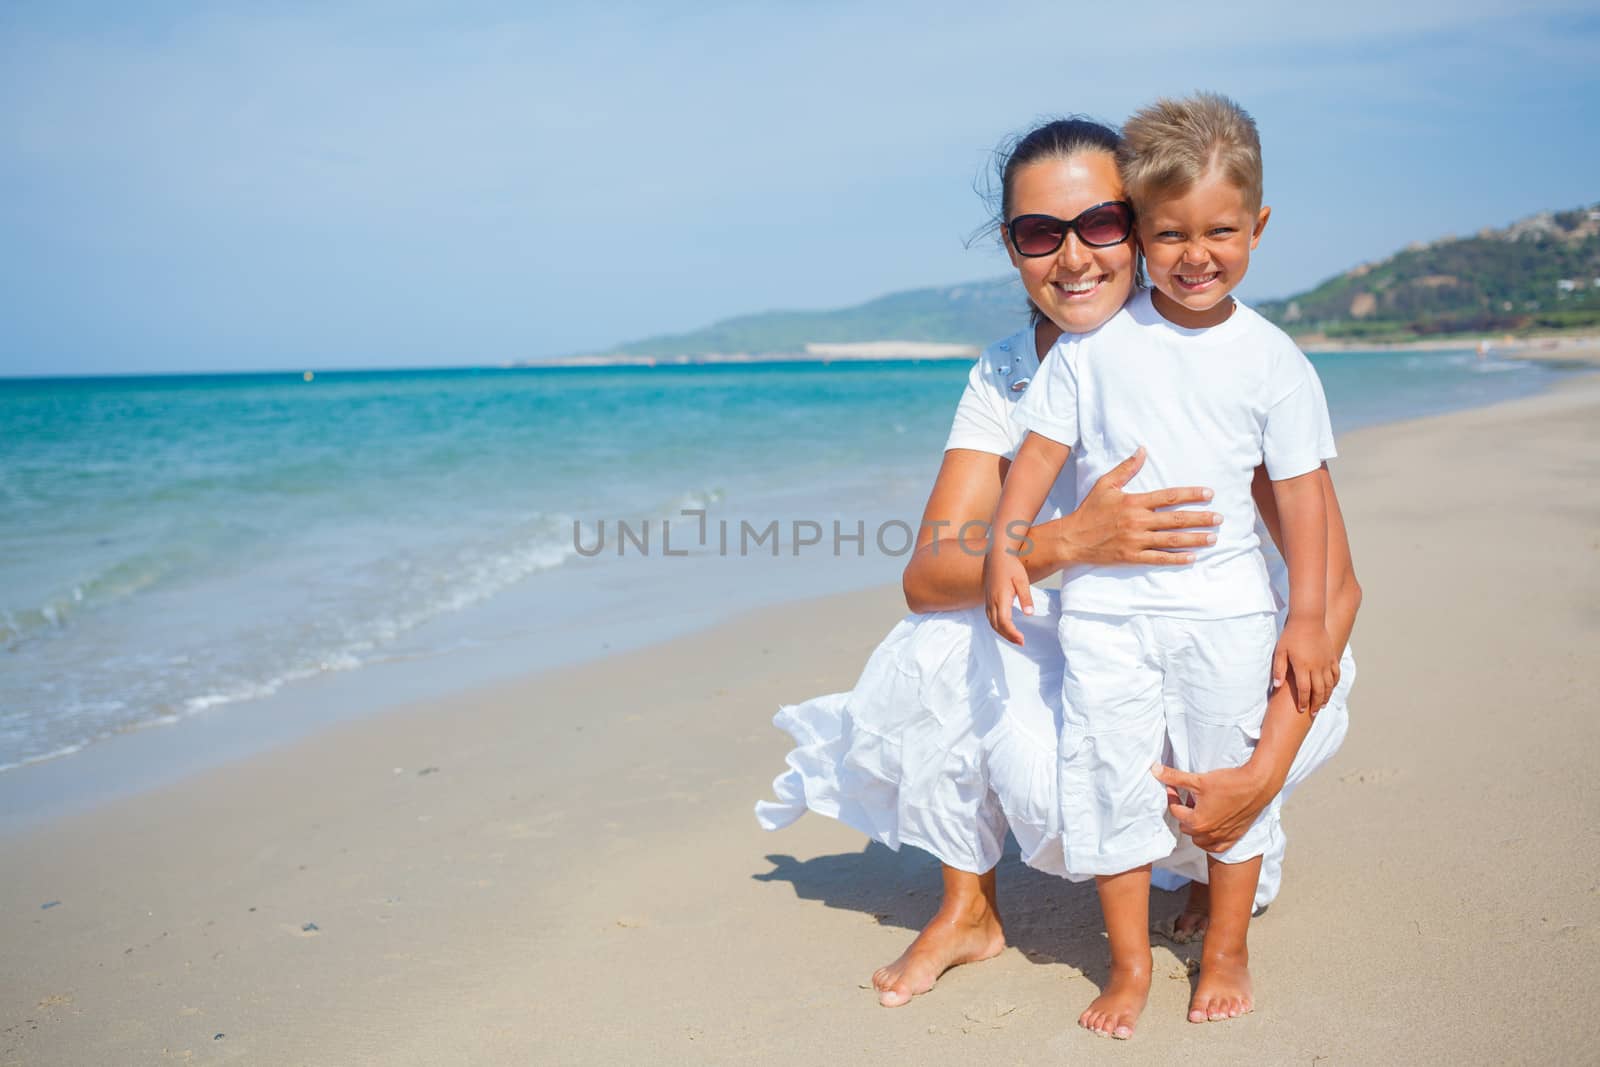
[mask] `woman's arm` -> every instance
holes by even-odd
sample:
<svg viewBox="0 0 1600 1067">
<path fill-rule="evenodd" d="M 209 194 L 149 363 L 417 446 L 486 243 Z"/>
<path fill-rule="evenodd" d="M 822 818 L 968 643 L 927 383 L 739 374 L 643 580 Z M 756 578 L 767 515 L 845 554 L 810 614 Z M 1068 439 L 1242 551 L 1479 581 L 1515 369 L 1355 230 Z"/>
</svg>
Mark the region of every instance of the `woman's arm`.
<svg viewBox="0 0 1600 1067">
<path fill-rule="evenodd" d="M 1169 789 L 1170 810 L 1200 848 L 1223 852 L 1240 838 L 1259 813 L 1281 790 L 1314 716 L 1300 712 L 1291 686 L 1284 686 L 1270 699 L 1260 738 L 1250 760 L 1244 766 L 1194 775 L 1163 767 L 1156 775 Z M 1355 575 L 1346 528 L 1326 464 L 1319 471 L 1325 498 L 1327 530 L 1327 559 L 1326 626 L 1336 649 L 1342 652 L 1349 640 L 1363 594 Z M 1276 543 L 1281 537 L 1273 494 L 1262 470 L 1258 470 L 1253 490 L 1260 513 Z M 1177 803 L 1172 789 L 1188 789 L 1194 802 L 1192 808 Z"/>
<path fill-rule="evenodd" d="M 1325 596 L 1326 626 L 1336 652 L 1342 654 L 1348 643 L 1361 601 L 1361 590 L 1355 575 L 1347 532 L 1328 469 L 1325 462 L 1317 473 L 1323 489 L 1327 528 L 1327 584 Z M 1280 790 L 1315 715 L 1302 713 L 1296 700 L 1271 700 L 1260 739 L 1250 761 L 1268 800 Z M 1275 544 L 1282 544 L 1282 532 L 1275 498 L 1263 467 L 1258 469 L 1251 489 L 1259 511 Z"/>
<path fill-rule="evenodd" d="M 1194 561 L 1191 550 L 1213 542 L 1215 535 L 1207 530 L 1219 521 L 1213 513 L 1193 510 L 1165 511 L 1156 509 L 1208 501 L 1212 492 L 1196 486 L 1127 495 L 1123 489 L 1144 464 L 1143 450 L 1100 478 L 1075 511 L 1032 528 L 1029 533 L 1034 548 L 1024 559 L 1030 582 L 1038 582 L 1066 566 L 1077 563 L 1182 565 Z M 1003 457 L 967 449 L 948 450 L 924 511 L 915 550 L 902 576 L 908 609 L 916 613 L 963 609 L 984 603 L 983 565 L 989 544 L 988 523 L 995 510 L 1009 465 Z"/>
<path fill-rule="evenodd" d="M 1005 458 L 989 453 L 960 448 L 946 451 L 919 526 L 915 548 L 901 579 L 908 609 L 916 613 L 967 608 L 983 602 L 982 567 L 987 548 L 988 521 L 998 502 L 1003 478 L 1009 464 Z M 1043 563 L 1041 554 L 1029 563 Z"/>
</svg>

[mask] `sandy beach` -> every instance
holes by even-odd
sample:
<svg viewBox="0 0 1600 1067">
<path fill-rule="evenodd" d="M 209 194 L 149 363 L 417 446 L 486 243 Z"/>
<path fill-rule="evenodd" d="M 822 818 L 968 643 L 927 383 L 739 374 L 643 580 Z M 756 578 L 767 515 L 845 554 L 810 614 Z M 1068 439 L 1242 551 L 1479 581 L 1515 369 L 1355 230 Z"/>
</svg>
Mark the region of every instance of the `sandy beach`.
<svg viewBox="0 0 1600 1067">
<path fill-rule="evenodd" d="M 1092 886 L 1064 884 L 1004 859 L 998 877 L 1010 948 L 995 960 L 948 973 L 934 992 L 897 1011 L 879 1008 L 867 978 L 903 948 L 936 904 L 937 865 L 920 852 L 891 853 L 816 815 L 777 835 L 760 832 L 749 810 L 780 768 L 787 739 L 768 723 L 777 704 L 849 687 L 870 648 L 904 611 L 895 587 L 811 601 L 623 655 L 351 723 L 160 789 L 7 837 L 0 900 L 0 1065 L 179 1063 L 311 1064 L 744 1063 L 1056 1063 L 1088 1055 L 1124 1063 L 1594 1062 L 1600 1029 L 1590 992 L 1600 977 L 1600 716 L 1592 681 L 1600 654 L 1600 374 L 1535 398 L 1349 434 L 1335 468 L 1366 596 L 1355 639 L 1361 670 L 1345 749 L 1286 809 L 1290 848 L 1282 894 L 1251 934 L 1259 1010 L 1227 1025 L 1185 1023 L 1190 948 L 1157 943 L 1157 984 L 1136 1040 L 1113 1046 L 1072 1025 L 1104 974 L 1104 947 Z M 1155 914 L 1176 911 L 1177 897 L 1157 894 Z"/>
<path fill-rule="evenodd" d="M 1306 351 L 1319 353 L 1407 351 L 1411 352 L 1476 351 L 1493 358 L 1600 366 L 1600 335 L 1582 331 L 1533 337 L 1477 336 L 1454 337 L 1441 340 L 1422 340 L 1406 342 L 1366 343 L 1332 341 L 1320 338 L 1298 338 Z"/>
<path fill-rule="evenodd" d="M 1574 335 L 1568 336 L 1524 339 L 1494 349 L 1494 355 L 1525 360 L 1579 363 L 1600 367 L 1600 335 Z"/>
</svg>

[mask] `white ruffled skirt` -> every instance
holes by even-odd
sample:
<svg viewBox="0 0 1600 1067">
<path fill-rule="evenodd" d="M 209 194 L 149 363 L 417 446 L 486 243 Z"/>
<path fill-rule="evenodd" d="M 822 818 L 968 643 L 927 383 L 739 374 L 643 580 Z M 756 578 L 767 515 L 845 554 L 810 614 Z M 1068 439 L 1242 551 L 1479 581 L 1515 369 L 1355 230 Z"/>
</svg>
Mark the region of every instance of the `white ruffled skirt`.
<svg viewBox="0 0 1600 1067">
<path fill-rule="evenodd" d="M 1058 775 L 1063 657 L 1055 631 L 1060 591 L 1034 588 L 1035 614 L 1015 617 L 1026 643 L 1020 648 L 995 636 L 981 608 L 909 616 L 898 623 L 872 654 L 854 689 L 781 708 L 773 721 L 796 742 L 773 786 L 775 799 L 756 804 L 757 819 L 768 831 L 788 826 L 808 810 L 835 818 L 894 850 L 911 843 L 952 867 L 979 874 L 992 869 L 1001 856 L 1008 827 L 1018 843 L 1024 863 L 1045 872 L 1068 878 L 1061 841 L 1063 805 L 1074 801 L 1061 795 Z M 1348 725 L 1347 697 L 1356 669 L 1347 652 L 1338 689 L 1315 722 L 1291 768 L 1284 796 L 1337 752 Z M 1156 867 L 1155 884 L 1167 890 L 1206 876 L 1205 853 L 1180 834 L 1179 847 Z M 1279 889 L 1285 840 L 1280 823 L 1275 823 L 1257 894 L 1258 907 L 1272 901 Z"/>
</svg>

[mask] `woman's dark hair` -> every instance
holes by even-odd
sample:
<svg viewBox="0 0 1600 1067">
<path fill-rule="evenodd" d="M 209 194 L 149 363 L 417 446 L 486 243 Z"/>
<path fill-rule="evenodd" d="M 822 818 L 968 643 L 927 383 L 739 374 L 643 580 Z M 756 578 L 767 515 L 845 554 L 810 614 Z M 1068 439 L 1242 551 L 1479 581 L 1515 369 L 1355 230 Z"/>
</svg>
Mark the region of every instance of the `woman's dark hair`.
<svg viewBox="0 0 1600 1067">
<path fill-rule="evenodd" d="M 1115 158 L 1122 139 L 1118 131 L 1097 121 L 1080 116 L 1073 116 L 1047 122 L 1001 146 L 995 154 L 1000 188 L 999 216 L 996 222 L 1002 224 L 1010 217 L 1014 179 L 1018 171 L 1036 162 L 1053 159 L 1065 159 L 1084 151 L 1101 151 Z"/>
<path fill-rule="evenodd" d="M 994 151 L 994 173 L 977 186 L 979 194 L 990 206 L 991 218 L 969 238 L 968 245 L 993 232 L 1004 242 L 1004 225 L 1011 215 L 1014 180 L 1017 172 L 1034 163 L 1054 159 L 1065 159 L 1084 151 L 1103 152 L 1114 158 L 1123 139 L 1115 128 L 1084 116 L 1076 115 L 1046 121 L 1025 133 L 1009 138 Z M 1029 300 L 1030 320 L 1035 326 L 1044 315 Z"/>
</svg>

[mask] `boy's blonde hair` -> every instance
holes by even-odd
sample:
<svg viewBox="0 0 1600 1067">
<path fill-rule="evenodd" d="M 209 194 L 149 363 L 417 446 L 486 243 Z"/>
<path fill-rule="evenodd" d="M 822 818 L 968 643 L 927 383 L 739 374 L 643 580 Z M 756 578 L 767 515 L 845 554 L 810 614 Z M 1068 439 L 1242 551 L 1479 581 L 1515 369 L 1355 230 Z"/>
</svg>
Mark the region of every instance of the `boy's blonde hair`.
<svg viewBox="0 0 1600 1067">
<path fill-rule="evenodd" d="M 1165 195 L 1182 195 L 1213 166 L 1241 191 L 1251 213 L 1260 209 L 1263 195 L 1262 163 L 1259 137 L 1255 121 L 1237 103 L 1220 93 L 1202 92 L 1185 99 L 1162 98 L 1135 113 L 1124 125 L 1123 142 L 1116 156 L 1124 186 L 1137 211 L 1152 199 Z"/>
</svg>

